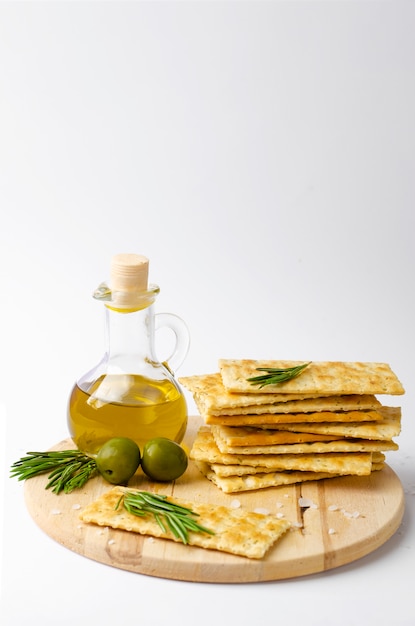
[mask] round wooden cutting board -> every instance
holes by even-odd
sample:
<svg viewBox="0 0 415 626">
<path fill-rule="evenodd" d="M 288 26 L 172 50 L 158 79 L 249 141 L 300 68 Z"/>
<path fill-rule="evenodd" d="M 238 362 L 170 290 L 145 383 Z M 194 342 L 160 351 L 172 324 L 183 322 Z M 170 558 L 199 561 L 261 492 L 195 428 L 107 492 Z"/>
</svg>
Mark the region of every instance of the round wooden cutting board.
<svg viewBox="0 0 415 626">
<path fill-rule="evenodd" d="M 187 472 L 174 483 L 149 483 L 140 469 L 128 486 L 171 495 L 192 501 L 202 501 L 240 507 L 246 510 L 265 509 L 271 513 L 283 516 L 292 523 L 292 528 L 271 548 L 263 559 L 255 560 L 206 549 L 187 546 L 167 540 L 141 536 L 133 533 L 85 524 L 78 519 L 80 510 L 112 486 L 98 476 L 92 479 L 82 489 L 69 494 L 56 495 L 45 489 L 47 478 L 42 475 L 26 481 L 24 490 L 27 508 L 37 525 L 52 538 L 72 551 L 107 565 L 137 573 L 171 579 L 198 582 L 238 583 L 287 579 L 324 571 L 352 562 L 372 552 L 388 540 L 399 528 L 404 512 L 404 493 L 399 479 L 389 465 L 367 477 L 343 477 L 235 494 L 225 494 L 201 475 L 191 461 Z M 184 443 L 189 447 L 201 422 L 199 417 L 191 418 Z M 59 449 L 74 448 L 73 442 L 67 438 L 54 448 Z M 307 507 L 300 507 L 299 498 L 307 499 Z"/>
</svg>

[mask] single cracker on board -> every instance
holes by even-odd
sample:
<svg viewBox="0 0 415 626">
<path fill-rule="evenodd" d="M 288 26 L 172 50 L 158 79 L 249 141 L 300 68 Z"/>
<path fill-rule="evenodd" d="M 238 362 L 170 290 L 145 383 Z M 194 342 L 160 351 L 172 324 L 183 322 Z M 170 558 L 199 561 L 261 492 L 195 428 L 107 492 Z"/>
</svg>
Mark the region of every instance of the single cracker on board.
<svg viewBox="0 0 415 626">
<path fill-rule="evenodd" d="M 312 362 L 297 376 L 288 381 L 259 388 L 248 381 L 248 379 L 259 375 L 258 368 L 288 368 L 300 365 L 304 362 L 293 361 L 239 359 L 219 359 L 219 368 L 224 386 L 229 391 L 235 393 L 244 393 L 267 394 L 272 392 L 301 394 L 299 393 L 326 395 L 335 394 L 339 395 L 354 394 L 377 394 L 400 395 L 404 393 L 403 386 L 395 374 L 387 363 L 367 362 L 344 362 L 338 361 Z"/>
<path fill-rule="evenodd" d="M 190 502 L 171 497 L 167 500 L 191 509 L 197 516 L 197 523 L 213 531 L 214 535 L 189 531 L 189 545 L 209 549 L 217 550 L 253 559 L 261 559 L 276 541 L 290 528 L 290 524 L 287 520 L 279 519 L 275 516 L 247 511 L 240 509 L 236 510 L 223 506 L 198 502 Z M 166 539 L 180 542 L 170 530 L 163 531 L 152 515 L 141 517 L 133 515 L 117 504 L 126 490 L 119 487 L 115 487 L 84 508 L 80 515 L 80 519 L 84 522 Z M 129 493 L 135 491 L 128 488 Z"/>
</svg>

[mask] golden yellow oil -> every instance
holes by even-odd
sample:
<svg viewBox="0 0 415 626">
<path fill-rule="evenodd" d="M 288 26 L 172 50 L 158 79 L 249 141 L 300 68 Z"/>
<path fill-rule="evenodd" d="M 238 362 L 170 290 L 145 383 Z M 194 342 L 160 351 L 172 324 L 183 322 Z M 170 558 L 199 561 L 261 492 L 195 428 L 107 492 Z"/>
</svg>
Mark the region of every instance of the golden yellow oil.
<svg viewBox="0 0 415 626">
<path fill-rule="evenodd" d="M 113 437 L 127 437 L 133 439 L 142 450 L 146 441 L 155 437 L 166 437 L 180 443 L 184 436 L 187 426 L 187 408 L 184 396 L 171 380 L 154 380 L 138 375 L 117 374 L 102 376 L 85 391 L 75 384 L 70 397 L 68 411 L 68 428 L 76 446 L 81 450 L 92 455 L 96 454 L 105 441 Z"/>
</svg>

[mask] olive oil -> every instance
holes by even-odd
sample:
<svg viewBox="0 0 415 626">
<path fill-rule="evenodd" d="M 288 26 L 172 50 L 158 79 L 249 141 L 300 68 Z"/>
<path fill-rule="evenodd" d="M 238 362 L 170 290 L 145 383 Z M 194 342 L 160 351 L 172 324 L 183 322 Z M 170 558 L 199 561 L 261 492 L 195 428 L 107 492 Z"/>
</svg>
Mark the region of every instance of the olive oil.
<svg viewBox="0 0 415 626">
<path fill-rule="evenodd" d="M 164 437 L 180 443 L 184 436 L 187 426 L 187 408 L 185 398 L 175 383 L 167 378 L 160 380 L 152 379 L 136 374 L 107 374 L 102 376 L 88 387 L 84 384 L 84 389 L 76 383 L 69 398 L 68 415 L 68 428 L 74 442 L 81 451 L 95 455 L 103 444 L 112 437 L 127 437 L 133 439 L 142 450 L 146 441 L 156 437 Z"/>
</svg>

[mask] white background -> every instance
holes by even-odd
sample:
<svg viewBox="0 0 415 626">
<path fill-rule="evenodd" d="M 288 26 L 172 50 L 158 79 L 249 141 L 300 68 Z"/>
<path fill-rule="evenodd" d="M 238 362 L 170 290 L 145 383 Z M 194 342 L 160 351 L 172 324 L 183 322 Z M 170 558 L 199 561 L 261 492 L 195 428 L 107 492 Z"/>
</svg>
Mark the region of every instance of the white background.
<svg viewBox="0 0 415 626">
<path fill-rule="evenodd" d="M 2 625 L 96 623 L 198 625 L 231 622 L 243 626 L 254 623 L 414 625 L 413 599 L 415 487 L 414 462 L 414 284 L 415 6 L 413 2 L 219 2 L 171 2 L 0 2 L 0 373 L 4 511 Z M 254 585 L 213 585 L 177 582 L 132 574 L 99 565 L 60 547 L 35 526 L 24 507 L 22 485 L 8 478 L 8 465 L 30 449 L 44 449 L 66 437 L 66 401 L 74 380 L 98 361 L 103 351 L 103 311 L 90 294 L 107 277 L 112 254 L 133 251 L 150 257 L 150 279 L 162 287 L 156 310 L 174 312 L 186 320 L 192 336 L 191 350 L 178 375 L 214 372 L 220 357 L 387 361 L 406 387 L 400 449 L 387 458 L 402 480 L 408 503 L 402 527 L 385 546 L 354 564 L 301 579 Z"/>
</svg>

